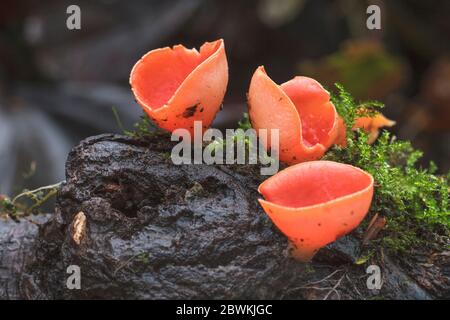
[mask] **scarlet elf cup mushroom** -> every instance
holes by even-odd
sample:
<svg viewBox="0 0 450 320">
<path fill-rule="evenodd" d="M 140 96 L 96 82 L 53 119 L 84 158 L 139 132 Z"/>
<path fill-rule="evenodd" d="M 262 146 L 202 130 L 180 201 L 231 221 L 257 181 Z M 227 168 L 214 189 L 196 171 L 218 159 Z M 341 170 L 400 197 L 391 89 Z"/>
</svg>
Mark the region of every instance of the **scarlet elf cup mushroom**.
<svg viewBox="0 0 450 320">
<path fill-rule="evenodd" d="M 280 85 L 276 84 L 267 74 L 264 67 L 260 66 L 253 74 L 248 94 L 249 116 L 254 129 L 279 129 L 280 133 L 279 159 L 290 165 L 301 162 L 320 159 L 334 143 L 346 147 L 346 139 L 345 124 L 343 120 L 338 114 L 330 98 L 328 91 L 324 89 L 320 83 L 311 78 L 298 76 Z M 373 143 L 377 139 L 380 127 L 392 126 L 396 123 L 386 118 L 380 113 L 371 117 L 361 117 L 356 120 L 354 128 L 361 128 L 369 134 L 369 143 Z M 267 149 L 270 144 L 270 140 L 265 141 L 264 137 L 260 137 L 262 143 Z"/>
<path fill-rule="evenodd" d="M 172 48 L 168 47 L 153 50 L 144 55 L 134 66 L 130 75 L 130 84 L 136 100 L 153 121 L 160 127 L 171 132 L 179 128 L 184 128 L 193 133 L 194 129 L 194 121 L 202 121 L 203 128 L 208 128 L 211 124 L 223 101 L 228 81 L 228 66 L 225 52 L 224 41 L 221 39 L 216 41 L 204 43 L 199 50 L 186 48 L 182 45 L 176 45 Z"/>
<path fill-rule="evenodd" d="M 369 135 L 367 143 L 371 144 L 375 142 L 379 135 L 380 128 L 385 127 L 391 127 L 395 125 L 395 121 L 390 120 L 380 113 L 370 117 L 363 117 L 357 118 L 353 126 L 353 130 L 354 129 L 362 128 Z M 338 131 L 338 136 L 336 137 L 335 144 L 345 147 L 347 146 L 345 124 L 342 118 L 339 118 Z"/>
<path fill-rule="evenodd" d="M 329 161 L 312 161 L 298 164 L 281 171 L 265 181 L 259 186 L 258 191 L 266 198 L 258 201 L 276 226 L 288 237 L 294 247 L 293 254 L 299 261 L 309 261 L 320 248 L 336 240 L 356 228 L 367 214 L 373 197 L 373 179 L 371 175 L 361 169 L 345 164 Z"/>
<path fill-rule="evenodd" d="M 278 86 L 266 73 L 264 67 L 260 66 L 255 72 L 252 78 L 248 94 L 249 114 L 253 129 L 279 129 L 279 159 L 288 164 L 292 164 L 321 158 L 329 147 L 334 143 L 338 133 L 338 115 L 334 106 L 330 101 L 330 95 L 316 80 L 306 77 L 297 77 Z M 262 144 L 267 148 L 270 142 L 262 140 Z"/>
</svg>

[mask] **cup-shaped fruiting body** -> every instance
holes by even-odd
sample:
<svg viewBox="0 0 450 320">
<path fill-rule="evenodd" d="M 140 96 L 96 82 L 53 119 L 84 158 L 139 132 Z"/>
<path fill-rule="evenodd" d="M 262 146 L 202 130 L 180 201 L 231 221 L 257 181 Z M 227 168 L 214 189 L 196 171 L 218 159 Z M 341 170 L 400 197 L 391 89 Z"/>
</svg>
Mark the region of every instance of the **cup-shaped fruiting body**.
<svg viewBox="0 0 450 320">
<path fill-rule="evenodd" d="M 279 129 L 279 159 L 285 163 L 292 164 L 321 158 L 325 152 L 335 141 L 338 130 L 338 115 L 334 106 L 330 101 L 330 95 L 316 80 L 306 77 L 297 77 L 278 86 L 267 74 L 261 65 L 255 72 L 252 78 L 248 94 L 249 114 L 253 129 Z M 261 135 L 261 142 L 267 148 L 270 144 L 270 140 L 265 138 Z"/>
<path fill-rule="evenodd" d="M 370 117 L 362 117 L 358 118 L 355 122 L 354 128 L 361 128 L 369 134 L 368 143 L 371 144 L 378 138 L 381 127 L 391 127 L 395 125 L 395 121 L 390 120 L 380 113 Z"/>
<path fill-rule="evenodd" d="M 371 144 L 375 142 L 379 135 L 381 128 L 386 127 L 390 127 L 395 126 L 396 122 L 386 118 L 383 114 L 379 113 L 372 117 L 368 117 L 368 116 L 357 118 L 354 125 L 353 124 L 353 129 L 362 129 L 369 135 L 367 143 Z M 336 139 L 335 144 L 343 146 L 347 146 L 345 124 L 343 119 L 339 117 L 338 128 L 338 135 Z"/>
<path fill-rule="evenodd" d="M 319 249 L 351 231 L 358 226 L 369 210 L 373 194 L 373 179 L 371 175 L 361 169 L 345 164 L 329 161 L 313 161 L 302 163 L 289 167 L 266 180 L 259 187 L 258 191 L 264 196 L 265 200 L 259 199 L 260 204 L 276 226 L 287 236 L 294 248 L 293 255 L 301 261 L 309 261 Z"/>
<path fill-rule="evenodd" d="M 192 134 L 194 121 L 201 121 L 204 128 L 209 127 L 220 108 L 224 97 L 228 81 L 228 68 L 224 45 L 224 41 L 222 39 L 212 42 L 207 42 L 202 45 L 199 52 L 195 49 L 188 49 L 181 45 L 176 45 L 172 48 L 168 47 L 153 50 L 144 55 L 135 65 L 131 71 L 130 82 L 135 98 L 152 120 L 160 127 L 171 132 L 179 128 L 188 129 Z"/>
</svg>

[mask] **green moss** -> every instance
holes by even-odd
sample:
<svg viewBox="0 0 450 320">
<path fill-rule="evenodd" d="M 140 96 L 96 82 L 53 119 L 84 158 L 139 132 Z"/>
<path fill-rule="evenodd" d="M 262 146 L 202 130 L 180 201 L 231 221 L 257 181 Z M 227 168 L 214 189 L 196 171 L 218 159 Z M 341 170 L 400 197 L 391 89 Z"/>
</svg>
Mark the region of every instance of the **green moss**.
<svg viewBox="0 0 450 320">
<path fill-rule="evenodd" d="M 248 113 L 244 113 L 243 116 L 243 117 L 238 123 L 238 128 L 242 129 L 243 130 L 251 129 L 252 127 L 249 117 Z"/>
<path fill-rule="evenodd" d="M 410 142 L 398 140 L 387 131 L 383 131 L 378 140 L 372 145 L 367 144 L 367 136 L 364 132 L 352 130 L 354 120 L 363 113 L 372 113 L 377 111 L 381 104 L 374 102 L 360 104 L 355 102 L 350 95 L 338 84 L 338 93 L 332 99 L 338 112 L 342 116 L 346 123 L 348 147 L 344 148 L 335 146 L 325 155 L 324 159 L 347 163 L 359 167 L 373 175 L 375 182 L 375 191 L 371 209 L 372 214 L 378 212 L 387 216 L 388 222 L 383 238 L 377 242 L 385 247 L 396 252 L 407 251 L 419 245 L 430 244 L 433 233 L 448 235 L 450 226 L 449 193 L 448 178 L 435 175 L 436 167 L 433 163 L 428 169 L 417 166 L 417 162 L 422 156 L 422 152 L 413 148 Z"/>
<path fill-rule="evenodd" d="M 142 252 L 136 256 L 135 260 L 143 264 L 144 265 L 148 265 L 150 262 L 150 257 L 149 253 L 145 252 Z"/>
<path fill-rule="evenodd" d="M 237 145 L 240 144 L 244 145 L 245 151 L 245 156 L 247 160 L 252 147 L 252 142 L 249 136 L 244 134 L 247 130 L 252 128 L 249 118 L 248 113 L 243 113 L 242 119 L 238 122 L 238 126 L 234 133 L 232 137 L 233 143 Z M 207 148 L 211 154 L 215 155 L 216 152 L 223 152 L 226 148 L 226 139 L 219 138 L 215 138 L 212 142 L 206 144 L 204 148 Z"/>
<path fill-rule="evenodd" d="M 209 143 L 207 143 L 205 147 L 208 151 L 210 154 L 215 155 L 217 151 L 218 152 L 223 152 L 224 148 L 225 150 L 226 141 L 223 139 L 219 137 L 215 137 L 215 139 Z"/>
<path fill-rule="evenodd" d="M 60 182 L 55 184 L 41 187 L 33 190 L 25 190 L 11 199 L 3 195 L 0 195 L 0 215 L 6 215 L 16 220 L 21 217 L 23 217 L 37 212 L 41 206 L 54 196 L 55 196 L 60 187 L 62 182 Z"/>
<path fill-rule="evenodd" d="M 142 115 L 140 120 L 134 124 L 134 130 L 123 130 L 124 134 L 131 137 L 135 138 L 152 137 L 155 133 L 155 125 L 154 127 L 152 120 L 148 117 L 149 116 L 145 114 L 143 115 Z"/>
<path fill-rule="evenodd" d="M 17 208 L 8 197 L 2 197 L 0 200 L 0 216 L 4 215 L 16 218 L 18 209 Z"/>
<path fill-rule="evenodd" d="M 134 138 L 150 138 L 165 132 L 154 125 L 153 122 L 148 115 L 144 113 L 140 118 L 140 120 L 135 123 L 132 130 L 129 130 L 124 127 L 119 114 L 116 108 L 112 106 L 112 111 L 116 121 L 118 128 L 122 131 L 124 135 Z"/>
<path fill-rule="evenodd" d="M 331 95 L 331 99 L 338 113 L 342 118 L 346 126 L 347 139 L 350 144 L 354 139 L 354 134 L 352 129 L 357 118 L 367 116 L 373 116 L 379 112 L 383 107 L 384 109 L 384 104 L 377 101 L 366 101 L 357 103 L 353 97 L 345 90 L 343 86 L 339 84 L 335 84 L 338 91 L 337 93 Z"/>
</svg>

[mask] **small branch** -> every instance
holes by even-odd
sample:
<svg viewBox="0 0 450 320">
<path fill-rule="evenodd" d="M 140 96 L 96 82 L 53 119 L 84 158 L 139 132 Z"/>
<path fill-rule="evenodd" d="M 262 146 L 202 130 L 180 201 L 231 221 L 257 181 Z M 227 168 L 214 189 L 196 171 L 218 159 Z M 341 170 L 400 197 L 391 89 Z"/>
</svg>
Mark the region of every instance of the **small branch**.
<svg viewBox="0 0 450 320">
<path fill-rule="evenodd" d="M 296 287 L 288 290 L 283 294 L 282 298 L 288 294 L 294 292 L 298 290 L 305 290 L 309 289 L 322 291 L 324 290 L 328 290 L 335 291 L 339 297 L 341 297 L 340 296 L 336 289 L 335 289 L 331 287 L 321 287 L 315 286 L 326 281 L 331 278 L 336 274 L 340 272 L 345 270 L 339 269 L 334 271 L 322 279 L 318 280 L 319 281 L 310 282 L 300 287 Z M 342 280 L 342 279 L 343 278 L 339 279 Z"/>
<path fill-rule="evenodd" d="M 364 296 L 362 295 L 356 286 L 353 282 L 348 275 L 349 274 L 344 275 L 346 276 L 346 278 L 349 282 L 350 283 L 351 283 L 356 293 L 360 296 L 362 300 L 365 300 Z"/>
<path fill-rule="evenodd" d="M 33 190 L 27 190 L 17 195 L 11 200 L 5 196 L 0 196 L 0 210 L 5 213 L 14 220 L 18 222 L 17 218 L 26 216 L 30 212 L 41 206 L 57 193 L 58 190 L 62 183 L 62 182 L 46 186 L 43 186 Z M 19 201 L 26 196 L 31 202 L 30 204 Z"/>
<path fill-rule="evenodd" d="M 376 213 L 371 220 L 363 236 L 362 245 L 367 245 L 372 239 L 376 238 L 376 237 L 381 230 L 385 227 L 386 223 L 386 218 L 378 213 Z"/>
<path fill-rule="evenodd" d="M 327 293 L 323 299 L 323 300 L 327 300 L 329 296 L 332 292 L 335 292 L 337 294 L 339 301 L 341 297 L 337 289 L 340 285 L 346 274 L 345 272 L 342 276 L 337 282 L 331 290 Z"/>
<path fill-rule="evenodd" d="M 337 269 L 339 270 L 336 270 L 324 278 L 318 281 L 312 282 L 311 282 L 305 285 L 308 286 L 318 284 L 323 282 L 330 278 L 337 273 L 344 270 L 340 269 Z"/>
<path fill-rule="evenodd" d="M 63 182 L 58 182 L 60 183 L 52 184 L 54 185 L 43 186 L 33 190 L 29 191 L 25 191 L 19 194 L 13 198 L 11 202 L 14 204 L 16 204 L 18 199 L 23 198 L 21 197 L 27 196 L 32 198 L 35 197 L 35 193 L 42 191 L 54 189 L 58 189 L 62 183 Z"/>
<path fill-rule="evenodd" d="M 139 256 L 139 254 L 135 254 L 125 261 L 119 264 L 119 266 L 114 270 L 113 274 L 115 277 L 117 273 L 121 270 L 129 265 L 135 258 Z"/>
</svg>

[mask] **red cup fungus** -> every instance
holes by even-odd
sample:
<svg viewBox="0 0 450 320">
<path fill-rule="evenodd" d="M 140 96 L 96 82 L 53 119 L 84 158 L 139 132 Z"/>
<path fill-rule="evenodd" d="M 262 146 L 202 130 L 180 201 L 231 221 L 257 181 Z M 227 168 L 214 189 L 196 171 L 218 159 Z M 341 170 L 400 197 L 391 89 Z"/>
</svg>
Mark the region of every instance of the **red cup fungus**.
<svg viewBox="0 0 450 320">
<path fill-rule="evenodd" d="M 273 222 L 290 241 L 294 247 L 293 254 L 299 261 L 309 261 L 320 248 L 336 240 L 351 231 L 359 225 L 369 210 L 373 194 L 373 179 L 371 175 L 361 169 L 345 164 L 329 161 L 313 161 L 298 164 L 287 168 L 266 180 L 259 186 L 258 191 L 264 196 L 265 200 L 259 199 L 260 204 Z"/>
<path fill-rule="evenodd" d="M 379 135 L 380 129 L 383 127 L 390 127 L 394 126 L 396 122 L 389 119 L 380 113 L 379 113 L 372 117 L 361 117 L 356 119 L 353 129 L 362 129 L 369 134 L 367 143 L 371 144 L 375 142 Z M 336 139 L 335 144 L 340 145 L 345 147 L 347 145 L 346 136 L 346 132 L 345 125 L 343 119 L 339 117 L 338 128 L 338 135 Z"/>
<path fill-rule="evenodd" d="M 265 72 L 264 67 L 260 66 L 255 72 L 252 78 L 248 94 L 249 114 L 253 129 L 279 129 L 279 159 L 288 164 L 292 164 L 321 158 L 329 147 L 334 143 L 338 132 L 338 115 L 334 106 L 331 102 L 329 93 L 314 79 L 299 76 L 278 86 Z M 270 145 L 270 141 L 266 141 L 260 136 L 262 144 L 266 147 Z"/>
<path fill-rule="evenodd" d="M 180 127 L 189 130 L 192 135 L 194 121 L 202 121 L 203 128 L 208 128 L 211 124 L 223 101 L 228 81 L 228 68 L 224 45 L 224 41 L 221 39 L 213 42 L 207 42 L 202 45 L 199 52 L 195 49 L 188 49 L 181 45 L 176 45 L 172 48 L 168 47 L 153 50 L 144 55 L 134 66 L 130 75 L 130 84 L 136 100 L 159 127 L 171 132 Z"/>
</svg>

